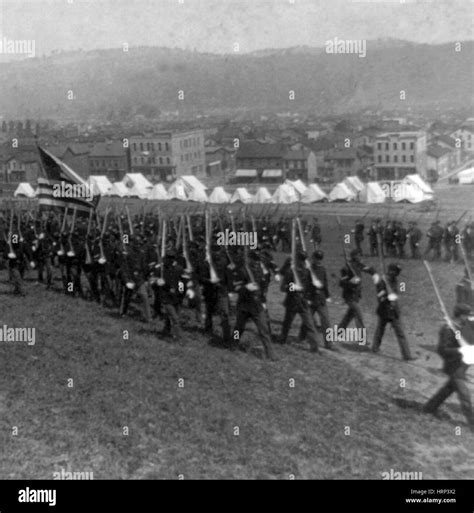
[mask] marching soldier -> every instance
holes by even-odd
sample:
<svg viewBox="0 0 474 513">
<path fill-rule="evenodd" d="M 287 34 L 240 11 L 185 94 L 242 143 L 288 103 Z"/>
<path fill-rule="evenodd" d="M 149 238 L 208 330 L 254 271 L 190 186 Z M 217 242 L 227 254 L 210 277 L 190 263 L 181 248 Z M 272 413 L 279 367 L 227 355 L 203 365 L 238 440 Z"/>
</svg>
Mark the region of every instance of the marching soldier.
<svg viewBox="0 0 474 513">
<path fill-rule="evenodd" d="M 362 243 L 363 243 L 364 239 L 364 234 L 365 226 L 362 220 L 358 219 L 356 221 L 354 230 L 353 230 L 356 248 L 359 252 L 362 256 L 363 254 Z"/>
<path fill-rule="evenodd" d="M 310 295 L 311 278 L 309 270 L 305 266 L 306 255 L 301 251 L 296 253 L 296 257 L 295 268 L 292 270 L 290 257 L 286 262 L 280 272 L 282 279 L 281 290 L 286 293 L 284 304 L 285 308 L 285 316 L 283 322 L 281 334 L 277 342 L 285 345 L 292 322 L 298 313 L 302 323 L 302 334 L 308 338 L 311 352 L 315 353 L 319 351 L 319 345 L 318 341 L 321 342 L 321 336 L 316 328 L 308 300 L 308 295 Z"/>
<path fill-rule="evenodd" d="M 407 236 L 409 243 L 411 254 L 412 259 L 420 259 L 420 252 L 419 248 L 420 246 L 420 242 L 422 238 L 422 233 L 418 226 L 416 221 L 411 221 L 409 224 L 409 229 L 407 233 Z"/>
<path fill-rule="evenodd" d="M 438 352 L 443 359 L 444 363 L 443 370 L 449 376 L 448 380 L 430 400 L 424 406 L 423 411 L 427 413 L 435 414 L 441 405 L 452 393 L 456 392 L 460 402 L 462 410 L 466 418 L 472 432 L 474 432 L 474 419 L 470 394 L 467 382 L 467 378 L 466 374 L 468 367 L 463 361 L 462 356 L 459 350 L 460 344 L 455 332 L 446 323 L 440 330 L 439 335 Z M 474 344 L 473 329 L 469 325 L 469 318 L 471 311 L 469 305 L 461 304 L 456 304 L 453 314 L 454 326 L 469 344 Z"/>
<path fill-rule="evenodd" d="M 398 276 L 401 270 L 400 266 L 394 263 L 388 265 L 386 280 L 376 273 L 373 274 L 373 278 L 376 288 L 378 304 L 377 311 L 377 323 L 372 348 L 373 353 L 379 352 L 386 326 L 389 322 L 392 326 L 401 350 L 402 356 L 405 361 L 415 360 L 416 358 L 412 357 L 408 343 L 403 328 L 400 317 L 401 315 L 396 292 L 398 289 Z"/>
<path fill-rule="evenodd" d="M 378 234 L 381 230 L 380 224 L 378 219 L 372 222 L 368 232 L 370 248 L 370 255 L 373 257 L 378 256 Z"/>
<path fill-rule="evenodd" d="M 320 330 L 323 339 L 325 343 L 325 348 L 331 350 L 335 350 L 331 341 L 328 341 L 326 336 L 330 328 L 330 324 L 327 301 L 330 297 L 328 283 L 327 273 L 323 263 L 324 254 L 322 250 L 317 250 L 312 254 L 311 269 L 317 280 L 316 284 L 312 283 L 309 284 L 307 297 L 309 301 L 310 310 L 314 319 L 314 314 L 317 313 L 319 320 L 319 325 L 315 327 Z M 306 330 L 305 325 L 301 325 L 300 340 L 306 339 Z"/>
<path fill-rule="evenodd" d="M 402 222 L 395 222 L 395 232 L 394 234 L 397 257 L 401 259 L 405 258 L 405 246 L 407 239 L 407 231 Z"/>
<path fill-rule="evenodd" d="M 268 322 L 266 316 L 263 304 L 261 291 L 264 286 L 265 279 L 260 264 L 258 252 L 250 251 L 248 262 L 241 266 L 236 268 L 234 276 L 234 287 L 238 294 L 236 322 L 234 332 L 234 337 L 233 348 L 237 347 L 242 338 L 246 324 L 249 319 L 253 320 L 257 328 L 267 359 L 274 361 L 276 360 L 272 346 Z"/>
<path fill-rule="evenodd" d="M 458 242 L 459 232 L 455 221 L 450 221 L 446 226 L 444 231 L 443 240 L 444 245 L 445 249 L 445 261 L 448 262 L 458 262 Z"/>
<path fill-rule="evenodd" d="M 435 259 L 441 259 L 441 245 L 443 237 L 443 230 L 440 225 L 440 222 L 437 220 L 432 223 L 427 233 L 428 241 L 428 246 L 425 252 L 425 256 L 429 256 L 432 251 Z"/>
<path fill-rule="evenodd" d="M 318 219 L 314 216 L 311 229 L 311 237 L 310 239 L 313 245 L 313 249 L 318 249 L 320 246 L 322 242 L 322 238 L 321 229 Z"/>
<path fill-rule="evenodd" d="M 354 318 L 357 328 L 365 328 L 362 312 L 359 303 L 362 296 L 361 274 L 364 272 L 371 273 L 372 269 L 364 265 L 360 260 L 360 256 L 358 250 L 352 250 L 350 254 L 350 260 L 341 270 L 341 278 L 339 283 L 342 289 L 342 296 L 347 306 L 347 310 L 338 326 L 340 328 L 345 329 Z"/>
</svg>

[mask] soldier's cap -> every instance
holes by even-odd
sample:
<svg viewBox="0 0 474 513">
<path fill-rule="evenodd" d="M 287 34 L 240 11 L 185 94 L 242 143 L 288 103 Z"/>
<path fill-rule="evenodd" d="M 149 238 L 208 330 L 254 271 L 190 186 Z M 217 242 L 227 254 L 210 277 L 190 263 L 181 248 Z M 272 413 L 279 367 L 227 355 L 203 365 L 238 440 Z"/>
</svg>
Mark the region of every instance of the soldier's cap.
<svg viewBox="0 0 474 513">
<path fill-rule="evenodd" d="M 453 317 L 458 317 L 462 315 L 472 315 L 472 311 L 471 306 L 465 303 L 457 303 L 454 308 L 453 313 Z"/>
<path fill-rule="evenodd" d="M 392 274 L 399 275 L 402 269 L 401 266 L 395 263 L 390 263 L 388 266 L 387 271 L 388 269 L 388 273 Z"/>
<path fill-rule="evenodd" d="M 313 258 L 320 260 L 322 260 L 324 257 L 324 252 L 321 250 L 315 250 L 313 253 Z"/>
</svg>

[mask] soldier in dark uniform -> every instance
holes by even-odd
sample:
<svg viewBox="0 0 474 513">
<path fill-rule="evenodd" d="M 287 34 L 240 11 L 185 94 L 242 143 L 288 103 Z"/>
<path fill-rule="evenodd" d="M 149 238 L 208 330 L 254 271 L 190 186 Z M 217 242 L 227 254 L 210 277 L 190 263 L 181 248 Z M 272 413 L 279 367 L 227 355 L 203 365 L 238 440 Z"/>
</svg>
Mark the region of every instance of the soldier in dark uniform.
<svg viewBox="0 0 474 513">
<path fill-rule="evenodd" d="M 388 282 L 376 273 L 372 274 L 376 289 L 378 303 L 377 312 L 377 323 L 372 348 L 373 353 L 379 352 L 386 326 L 389 322 L 392 326 L 395 334 L 404 360 L 408 361 L 416 359 L 411 354 L 407 339 L 406 339 L 400 317 L 401 315 L 399 306 L 397 293 L 398 289 L 398 277 L 401 271 L 400 266 L 392 262 L 388 267 L 386 278 Z"/>
<path fill-rule="evenodd" d="M 7 253 L 9 273 L 9 281 L 11 282 L 13 289 L 13 294 L 23 296 L 25 296 L 25 292 L 23 286 L 23 274 L 25 266 L 26 255 L 25 254 L 24 243 L 20 242 L 20 238 L 18 234 L 11 234 L 11 248 L 7 247 L 8 255 Z"/>
<path fill-rule="evenodd" d="M 357 218 L 355 225 L 354 230 L 353 230 L 356 248 L 359 252 L 362 256 L 363 255 L 363 251 L 362 244 L 364 240 L 364 234 L 365 226 L 362 220 L 358 219 Z"/>
<path fill-rule="evenodd" d="M 416 221 L 409 222 L 409 229 L 407 233 L 407 236 L 409 243 L 411 254 L 412 259 L 420 259 L 420 252 L 419 248 L 422 237 L 422 233 L 418 226 Z"/>
<path fill-rule="evenodd" d="M 334 350 L 332 342 L 328 340 L 326 336 L 330 327 L 330 323 L 329 314 L 327 306 L 327 301 L 330 297 L 328 283 L 327 273 L 323 263 L 324 253 L 320 250 L 316 250 L 312 256 L 312 260 L 310 263 L 312 271 L 318 282 L 313 283 L 311 278 L 311 283 L 309 284 L 307 298 L 309 302 L 310 310 L 313 317 L 317 313 L 320 325 L 316 324 L 316 328 L 321 332 L 325 345 L 326 349 Z M 306 330 L 304 325 L 301 325 L 300 340 L 306 339 Z"/>
<path fill-rule="evenodd" d="M 459 350 L 461 345 L 455 333 L 446 323 L 440 330 L 439 335 L 438 352 L 444 361 L 444 365 L 443 370 L 449 377 L 448 381 L 441 388 L 425 405 L 423 409 L 426 413 L 435 414 L 440 406 L 452 393 L 456 392 L 460 402 L 462 410 L 472 431 L 474 432 L 474 419 L 470 394 L 468 386 L 466 373 L 468 366 L 463 362 L 462 355 Z M 469 305 L 461 304 L 457 304 L 454 309 L 453 316 L 453 320 L 454 326 L 471 346 L 474 342 L 472 326 L 470 326 L 469 319 L 471 312 Z"/>
<path fill-rule="evenodd" d="M 228 345 L 231 341 L 230 318 L 230 307 L 228 294 L 232 291 L 232 274 L 226 254 L 222 251 L 217 251 L 217 247 L 211 248 L 212 254 L 212 262 L 216 277 L 211 274 L 209 261 L 203 260 L 198 262 L 197 273 L 202 289 L 202 295 L 204 300 L 205 310 L 205 332 L 209 334 L 213 334 L 213 315 L 219 315 L 222 333 L 222 340 L 224 345 Z"/>
<path fill-rule="evenodd" d="M 441 245 L 443 237 L 443 230 L 440 225 L 440 221 L 434 221 L 431 225 L 427 233 L 428 241 L 428 246 L 425 252 L 425 256 L 428 257 L 432 251 L 435 259 L 441 259 Z"/>
<path fill-rule="evenodd" d="M 405 245 L 408 237 L 406 228 L 401 221 L 395 223 L 395 231 L 394 235 L 395 239 L 395 245 L 396 249 L 397 257 L 401 259 L 405 258 Z"/>
<path fill-rule="evenodd" d="M 368 232 L 370 248 L 370 253 L 371 257 L 378 256 L 378 240 L 377 238 L 380 231 L 380 226 L 378 220 L 374 220 L 371 224 L 371 225 Z"/>
<path fill-rule="evenodd" d="M 358 250 L 352 250 L 350 254 L 350 261 L 341 270 L 341 278 L 339 283 L 342 289 L 342 296 L 348 307 L 346 313 L 337 328 L 345 329 L 348 325 L 354 318 L 357 328 L 365 328 L 362 312 L 359 304 L 362 294 L 361 276 L 362 272 L 371 273 L 371 268 L 364 265 L 360 260 L 360 256 Z"/>
<path fill-rule="evenodd" d="M 296 315 L 299 314 L 302 324 L 303 335 L 308 338 L 311 352 L 319 352 L 319 343 L 322 342 L 322 338 L 316 328 L 313 316 L 309 305 L 308 296 L 313 292 L 309 289 L 312 286 L 310 273 L 305 264 L 306 256 L 302 251 L 296 253 L 296 277 L 291 266 L 291 259 L 288 259 L 280 271 L 282 276 L 281 289 L 286 295 L 284 303 L 285 309 L 285 316 L 283 322 L 281 335 L 278 339 L 278 343 L 285 344 L 293 321 Z"/>
<path fill-rule="evenodd" d="M 162 306 L 165 325 L 163 333 L 164 336 L 170 336 L 181 343 L 184 343 L 180 319 L 178 314 L 179 310 L 180 295 L 180 291 L 184 286 L 183 276 L 184 270 L 178 263 L 174 250 L 168 250 L 163 261 L 163 271 L 161 276 L 157 279 L 158 291 L 160 295 L 160 302 Z"/>
<path fill-rule="evenodd" d="M 238 266 L 235 270 L 233 283 L 234 287 L 238 294 L 236 322 L 234 332 L 234 338 L 233 347 L 237 347 L 241 340 L 246 324 L 249 319 L 253 320 L 256 326 L 263 345 L 266 357 L 270 360 L 275 360 L 268 323 L 263 304 L 261 291 L 264 286 L 265 279 L 260 264 L 258 252 L 252 251 L 249 254 L 248 263 Z"/>
<path fill-rule="evenodd" d="M 147 282 L 149 271 L 148 264 L 143 250 L 143 246 L 141 236 L 131 236 L 130 247 L 122 254 L 120 271 L 123 285 L 123 289 L 120 314 L 126 316 L 132 296 L 136 293 L 140 296 L 144 309 L 144 317 L 146 322 L 151 322 L 151 312 L 149 302 L 147 287 Z"/>
<path fill-rule="evenodd" d="M 443 240 L 445 251 L 445 262 L 450 262 L 452 261 L 457 262 L 458 260 L 458 242 L 459 232 L 455 221 L 450 221 L 446 226 L 444 230 Z"/>
<path fill-rule="evenodd" d="M 467 222 L 462 232 L 462 241 L 465 252 L 468 259 L 472 258 L 474 250 L 474 223 Z"/>
<path fill-rule="evenodd" d="M 322 242 L 322 238 L 321 229 L 318 219 L 314 216 L 311 229 L 311 237 L 310 239 L 313 245 L 313 249 L 318 249 L 320 246 Z"/>
</svg>

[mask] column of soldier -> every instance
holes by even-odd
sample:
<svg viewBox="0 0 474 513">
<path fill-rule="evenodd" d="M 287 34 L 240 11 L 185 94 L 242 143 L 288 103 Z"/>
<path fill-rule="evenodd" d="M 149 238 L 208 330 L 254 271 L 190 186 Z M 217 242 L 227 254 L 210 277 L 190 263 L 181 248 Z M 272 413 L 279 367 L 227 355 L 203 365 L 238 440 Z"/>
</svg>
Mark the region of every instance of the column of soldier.
<svg viewBox="0 0 474 513">
<path fill-rule="evenodd" d="M 193 313 L 195 327 L 213 336 L 214 317 L 219 317 L 221 332 L 220 343 L 231 350 L 248 348 L 241 338 L 250 319 L 255 323 L 267 360 L 276 360 L 273 343 L 285 344 L 294 318 L 298 314 L 301 319 L 299 341 L 309 341 L 310 352 L 319 353 L 321 348 L 338 351 L 326 335 L 330 326 L 327 302 L 330 297 L 319 221 L 314 217 L 310 222 L 286 215 L 267 214 L 253 217 L 245 210 L 235 215 L 224 210 L 188 215 L 143 214 L 132 219 L 127 208 L 125 213 L 107 209 L 102 217 L 95 213 L 83 220 L 76 219 L 76 213 L 39 215 L 10 213 L 9 219 L 3 220 L 3 253 L 8 263 L 10 280 L 15 294 L 24 294 L 23 277 L 27 269 L 37 272 L 38 281 L 52 288 L 54 269 L 59 268 L 64 293 L 94 301 L 106 308 L 118 308 L 122 316 L 127 316 L 131 302 L 140 297 L 145 322 L 159 317 L 163 322 L 162 336 L 184 343 L 181 311 L 184 307 Z M 397 291 L 400 263 L 391 262 L 385 271 L 384 256 L 399 260 L 406 257 L 405 244 L 409 245 L 412 258 L 428 257 L 441 258 L 443 246 L 445 261 L 457 261 L 459 257 L 457 236 L 461 236 L 462 253 L 465 258 L 466 270 L 454 312 L 455 326 L 469 326 L 473 297 L 469 264 L 474 248 L 474 225 L 469 221 L 460 233 L 456 225 L 460 220 L 448 223 L 444 229 L 436 219 L 427 232 L 428 243 L 423 253 L 421 249 L 422 232 L 412 220 L 405 229 L 402 221 L 373 219 L 367 231 L 363 219 L 358 219 L 352 231 L 355 247 L 348 256 L 343 242 L 345 264 L 341 269 L 339 283 L 347 309 L 337 328 L 345 329 L 353 319 L 358 328 L 365 328 L 360 304 L 362 272 L 372 275 L 378 302 L 376 328 L 371 349 L 375 353 L 379 352 L 386 325 L 392 324 L 404 361 L 414 360 L 401 322 Z M 426 411 L 435 412 L 449 394 L 457 390 L 469 424 L 474 425 L 461 352 L 455 355 L 459 342 L 451 325 L 440 337 L 440 352 L 451 372 L 449 381 L 427 407 Z M 280 283 L 280 289 L 285 295 L 285 313 L 280 334 L 273 337 L 267 302 L 267 294 L 272 277 Z M 216 233 L 227 229 L 235 233 L 252 231 L 258 233 L 258 247 L 216 245 Z M 369 240 L 369 255 L 381 257 L 379 272 L 362 262 L 364 234 Z M 274 250 L 291 254 L 279 269 L 273 259 Z M 313 245 L 311 256 L 306 245 L 306 234 Z M 231 317 L 236 321 L 231 329 Z M 472 331 L 468 338 L 473 343 Z"/>
</svg>

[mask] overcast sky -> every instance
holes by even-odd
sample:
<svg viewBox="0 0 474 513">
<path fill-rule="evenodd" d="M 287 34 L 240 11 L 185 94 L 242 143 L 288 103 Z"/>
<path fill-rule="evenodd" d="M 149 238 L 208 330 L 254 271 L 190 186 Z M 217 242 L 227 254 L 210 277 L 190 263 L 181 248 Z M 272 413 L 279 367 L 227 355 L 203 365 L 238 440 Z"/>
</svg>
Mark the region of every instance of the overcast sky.
<svg viewBox="0 0 474 513">
<path fill-rule="evenodd" d="M 217 53 L 231 52 L 234 43 L 238 41 L 241 53 L 264 48 L 278 48 L 302 45 L 322 46 L 327 39 L 362 39 L 393 38 L 428 43 L 435 43 L 473 39 L 473 16 L 474 4 L 471 0 L 66 0 L 0 0 L 0 38 L 35 40 L 37 57 L 55 50 L 108 48 L 119 47 L 126 41 L 131 47 L 139 45 L 177 47 Z"/>
</svg>

